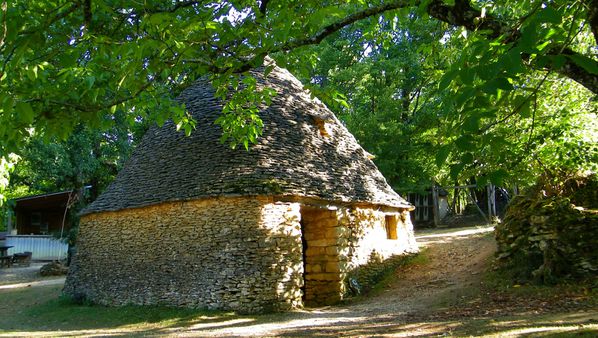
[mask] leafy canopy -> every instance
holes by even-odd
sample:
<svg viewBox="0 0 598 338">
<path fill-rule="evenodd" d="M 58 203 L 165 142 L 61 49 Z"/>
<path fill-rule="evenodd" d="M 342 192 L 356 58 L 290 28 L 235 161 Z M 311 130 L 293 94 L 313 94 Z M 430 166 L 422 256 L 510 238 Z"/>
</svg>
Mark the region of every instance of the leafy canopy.
<svg viewBox="0 0 598 338">
<path fill-rule="evenodd" d="M 439 126 L 439 149 L 435 158 L 438 165 L 450 165 L 451 176 L 456 177 L 463 171 L 477 166 L 487 144 L 496 147 L 509 139 L 491 131 L 499 130 L 518 116 L 533 118 L 527 129 L 538 130 L 537 109 L 541 95 L 554 95 L 548 90 L 550 82 L 569 78 L 588 90 L 580 96 L 585 100 L 598 93 L 598 69 L 596 41 L 598 34 L 598 0 L 525 0 L 519 1 L 489 0 L 350 0 L 342 1 L 280 0 L 190 1 L 54 0 L 36 1 L 14 0 L 0 5 L 0 155 L 18 152 L 32 135 L 50 140 L 57 138 L 65 139 L 81 123 L 92 129 L 108 129 L 115 124 L 114 113 L 123 112 L 129 125 L 141 120 L 162 124 L 169 117 L 187 134 L 198 127 L 175 98 L 180 90 L 202 75 L 211 77 L 219 95 L 226 102 L 222 117 L 217 121 L 224 130 L 223 141 L 248 148 L 262 132 L 257 106 L 268 101 L 273 93 L 256 85 L 245 71 L 262 64 L 265 57 L 271 54 L 281 65 L 307 75 L 318 61 L 317 53 L 310 46 L 319 44 L 347 27 L 361 23 L 361 34 L 387 51 L 400 45 L 396 39 L 410 19 L 434 22 L 445 32 L 441 39 L 448 47 L 454 39 L 462 38 L 462 49 L 447 57 L 447 62 L 426 65 L 437 70 L 427 87 L 436 87 L 447 94 L 433 97 L 443 125 Z M 363 66 L 371 71 L 389 55 L 381 55 Z M 421 47 L 442 49 L 435 40 Z M 378 34 L 381 23 L 387 25 L 386 34 Z M 347 38 L 347 44 L 362 43 L 360 39 Z M 402 83 L 406 92 L 414 93 L 407 83 Z M 594 101 L 588 109 L 591 115 L 596 107 Z M 414 58 L 420 51 L 411 51 Z"/>
</svg>

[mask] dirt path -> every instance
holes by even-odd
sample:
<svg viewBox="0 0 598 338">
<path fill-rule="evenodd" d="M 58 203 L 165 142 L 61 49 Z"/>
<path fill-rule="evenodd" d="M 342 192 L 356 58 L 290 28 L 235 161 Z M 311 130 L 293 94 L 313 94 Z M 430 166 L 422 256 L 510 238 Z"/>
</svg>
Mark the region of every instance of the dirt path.
<svg viewBox="0 0 598 338">
<path fill-rule="evenodd" d="M 494 240 L 490 234 L 492 227 L 479 227 L 475 228 L 424 231 L 417 234 L 417 241 L 423 249 L 427 261 L 412 266 L 399 272 L 383 291 L 376 295 L 359 300 L 343 306 L 327 307 L 290 313 L 233 319 L 229 321 L 210 323 L 199 323 L 191 327 L 172 329 L 167 333 L 184 336 L 361 336 L 382 335 L 394 332 L 392 336 L 401 336 L 403 331 L 408 336 L 443 334 L 446 328 L 438 327 L 410 327 L 411 323 L 428 316 L 429 308 L 438 309 L 438 303 L 445 300 L 449 302 L 482 283 L 480 277 L 495 250 Z"/>
<path fill-rule="evenodd" d="M 46 263 L 34 262 L 27 266 L 14 266 L 10 268 L 0 268 L 0 290 L 27 287 L 51 285 L 56 285 L 64 283 L 65 277 L 61 276 L 57 277 L 53 276 L 49 277 L 43 277 L 39 274 L 40 268 Z"/>
<path fill-rule="evenodd" d="M 495 246 L 491 227 L 469 228 L 419 231 L 416 236 L 423 252 L 412 264 L 396 272 L 393 278 L 388 279 L 384 288 L 373 294 L 350 301 L 344 305 L 257 316 L 244 316 L 221 314 L 192 316 L 153 323 L 146 318 L 129 326 L 121 324 L 104 326 L 86 322 L 72 331 L 63 331 L 62 324 L 51 324 L 52 329 L 37 329 L 35 325 L 19 334 L 25 336 L 36 334 L 43 336 L 109 336 L 113 335 L 229 337 L 271 336 L 284 337 L 310 336 L 327 337 L 349 336 L 354 337 L 395 337 L 464 336 L 517 337 L 540 333 L 588 330 L 598 334 L 598 309 L 579 294 L 563 295 L 553 291 L 549 298 L 533 290 L 529 294 L 502 293 L 486 285 L 485 272 L 490 268 Z M 8 275 L 9 269 L 0 271 L 0 287 L 22 283 L 18 286 L 33 286 L 29 290 L 22 288 L 14 291 L 13 302 L 19 302 L 20 292 L 39 293 L 42 302 L 53 297 L 60 292 L 59 286 L 37 287 L 32 282 L 38 279 L 33 268 L 19 271 L 22 277 Z M 62 283 L 63 279 L 41 280 L 45 283 Z M 12 291 L 0 289 L 0 293 Z M 4 305 L 0 299 L 0 309 Z"/>
</svg>

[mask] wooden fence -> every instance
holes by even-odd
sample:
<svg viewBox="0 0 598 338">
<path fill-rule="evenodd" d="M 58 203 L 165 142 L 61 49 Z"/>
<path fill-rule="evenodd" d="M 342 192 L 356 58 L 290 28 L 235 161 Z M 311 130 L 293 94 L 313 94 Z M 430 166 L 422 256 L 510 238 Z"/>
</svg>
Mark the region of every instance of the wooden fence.
<svg viewBox="0 0 598 338">
<path fill-rule="evenodd" d="M 487 206 L 481 207 L 475 195 L 470 189 L 483 189 L 475 185 L 450 186 L 446 187 L 432 186 L 431 189 L 423 194 L 413 193 L 408 193 L 408 201 L 415 206 L 415 210 L 411 212 L 411 219 L 417 224 L 433 224 L 437 226 L 446 215 L 448 211 L 447 191 L 454 191 L 452 198 L 454 203 L 454 199 L 460 199 L 459 194 L 465 195 L 466 200 L 475 207 L 482 217 L 489 223 L 498 215 L 496 196 L 497 194 L 497 187 L 489 183 L 484 189 L 486 190 L 486 199 Z M 486 213 L 481 209 L 485 207 Z M 444 192 L 441 197 L 440 191 Z"/>
<path fill-rule="evenodd" d="M 422 194 L 412 193 L 408 193 L 408 201 L 415 206 L 415 210 L 411 211 L 411 218 L 414 222 L 419 223 L 429 223 L 433 222 L 434 218 L 434 208 L 433 197 L 431 193 Z"/>
</svg>

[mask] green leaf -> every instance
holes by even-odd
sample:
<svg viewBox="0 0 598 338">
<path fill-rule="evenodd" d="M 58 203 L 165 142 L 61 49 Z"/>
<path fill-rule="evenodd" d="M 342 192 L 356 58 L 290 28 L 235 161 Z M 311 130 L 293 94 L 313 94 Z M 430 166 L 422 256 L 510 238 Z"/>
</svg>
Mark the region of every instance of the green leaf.
<svg viewBox="0 0 598 338">
<path fill-rule="evenodd" d="M 452 179 L 452 180 L 456 180 L 461 172 L 465 166 L 465 163 L 458 163 L 450 166 L 450 175 Z"/>
<path fill-rule="evenodd" d="M 443 75 L 439 83 L 439 90 L 443 90 L 446 89 L 459 73 L 459 71 L 455 69 L 451 70 L 450 70 Z"/>
<path fill-rule="evenodd" d="M 36 81 L 35 80 L 37 77 L 37 67 L 33 67 L 28 69 L 27 68 L 26 73 L 27 77 L 32 81 Z"/>
<path fill-rule="evenodd" d="M 536 15 L 537 20 L 539 20 L 543 22 L 547 22 L 551 23 L 558 24 L 562 22 L 562 14 L 551 6 L 547 6 Z"/>
<path fill-rule="evenodd" d="M 535 48 L 537 41 L 537 33 L 536 26 L 530 26 L 528 25 L 521 30 L 521 36 L 518 42 L 518 46 L 521 52 L 528 53 L 533 53 L 536 51 Z"/>
<path fill-rule="evenodd" d="M 509 74 L 518 74 L 524 72 L 525 68 L 523 64 L 521 56 L 521 52 L 519 48 L 512 48 L 505 54 L 500 58 L 499 62 L 505 71 Z"/>
<path fill-rule="evenodd" d="M 418 14 L 423 15 L 427 15 L 427 9 L 428 5 L 434 0 L 424 0 L 420 2 L 420 3 L 417 10 Z"/>
<path fill-rule="evenodd" d="M 577 54 L 572 54 L 574 55 L 565 55 L 570 59 L 576 64 L 581 67 L 585 70 L 592 74 L 597 75 L 598 75 L 598 62 L 595 61 L 585 56 Z"/>
<path fill-rule="evenodd" d="M 477 132 L 479 129 L 479 124 L 481 116 L 475 114 L 471 116 L 467 117 L 463 123 L 463 129 L 468 132 Z"/>
<path fill-rule="evenodd" d="M 88 90 L 92 88 L 94 83 L 95 83 L 95 77 L 93 76 L 88 76 L 85 80 L 86 85 Z"/>
<path fill-rule="evenodd" d="M 551 41 L 549 40 L 547 41 L 546 41 L 540 44 L 536 47 L 540 52 L 542 51 L 551 44 Z"/>
<path fill-rule="evenodd" d="M 13 98 L 9 96 L 6 96 L 4 100 L 3 106 L 3 110 L 6 115 L 7 115 L 13 110 L 14 102 Z"/>
<path fill-rule="evenodd" d="M 188 138 L 190 136 L 193 129 L 193 128 L 190 124 L 186 123 L 188 124 L 185 124 L 183 128 L 184 128 L 185 134 Z"/>
<path fill-rule="evenodd" d="M 476 90 L 475 88 L 471 87 L 468 86 L 461 89 L 459 94 L 457 95 L 455 99 L 455 103 L 459 109 L 460 108 L 463 107 L 467 101 L 474 97 Z"/>
<path fill-rule="evenodd" d="M 553 55 L 555 56 L 551 56 L 552 64 L 553 67 L 558 69 L 559 68 L 560 68 L 566 63 L 567 59 L 564 55 Z"/>
<path fill-rule="evenodd" d="M 317 10 L 313 13 L 309 20 L 311 25 L 317 26 L 322 24 L 323 22 L 330 21 L 331 18 L 337 18 L 341 17 L 345 15 L 345 10 L 340 6 L 332 6 L 328 7 L 324 7 Z"/>
<path fill-rule="evenodd" d="M 489 181 L 496 185 L 503 185 L 504 179 L 508 177 L 509 175 L 507 171 L 503 169 L 499 169 L 492 172 L 487 175 Z"/>
<path fill-rule="evenodd" d="M 474 149 L 475 148 L 474 141 L 473 137 L 471 135 L 465 134 L 456 139 L 455 143 L 458 149 L 465 151 L 469 151 Z"/>
<path fill-rule="evenodd" d="M 492 95 L 497 94 L 498 90 L 502 90 L 509 91 L 513 90 L 513 85 L 506 78 L 502 77 L 498 77 L 486 82 L 482 87 L 481 89 L 486 93 Z"/>
<path fill-rule="evenodd" d="M 469 85 L 473 84 L 474 79 L 475 77 L 475 73 L 472 69 L 468 68 L 464 68 L 459 71 L 459 76 L 464 84 Z"/>
<path fill-rule="evenodd" d="M 449 145 L 445 145 L 440 147 L 436 154 L 435 159 L 436 164 L 439 168 L 443 166 L 451 152 L 451 148 Z"/>
<path fill-rule="evenodd" d="M 18 114 L 18 120 L 28 125 L 32 123 L 33 123 L 35 114 L 30 104 L 26 102 L 17 102 L 16 106 L 16 110 Z"/>
<path fill-rule="evenodd" d="M 519 95 L 514 98 L 513 105 L 515 106 L 516 112 L 517 113 L 521 115 L 522 117 L 527 118 L 531 116 L 531 103 L 530 99 L 524 96 L 520 95 Z"/>
<path fill-rule="evenodd" d="M 468 153 L 463 154 L 461 158 L 461 163 L 466 164 L 470 164 L 472 163 L 474 158 L 473 154 L 468 152 Z"/>
<path fill-rule="evenodd" d="M 494 62 L 484 65 L 482 70 L 476 72 L 479 76 L 481 79 L 486 81 L 492 79 L 497 76 L 500 70 L 501 65 L 495 62 Z"/>
<path fill-rule="evenodd" d="M 267 67 L 266 65 L 264 72 L 264 76 L 266 76 L 267 77 L 272 71 L 275 67 L 274 65 L 268 65 Z"/>
</svg>

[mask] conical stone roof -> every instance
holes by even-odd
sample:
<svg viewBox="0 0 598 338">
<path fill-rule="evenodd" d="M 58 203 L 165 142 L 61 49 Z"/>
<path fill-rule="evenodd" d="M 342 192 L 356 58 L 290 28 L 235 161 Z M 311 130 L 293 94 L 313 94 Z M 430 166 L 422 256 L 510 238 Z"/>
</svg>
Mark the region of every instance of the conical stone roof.
<svg viewBox="0 0 598 338">
<path fill-rule="evenodd" d="M 253 71 L 260 85 L 266 85 L 276 90 L 277 94 L 268 108 L 259 113 L 264 123 L 263 134 L 256 145 L 251 146 L 249 152 L 242 148 L 233 150 L 227 144 L 220 144 L 221 128 L 214 124 L 222 109 L 220 101 L 214 97 L 214 90 L 208 82 L 200 80 L 183 92 L 180 97 L 197 122 L 197 129 L 188 137 L 177 131 L 172 121 L 167 122 L 161 127 L 151 127 L 113 182 L 98 199 L 83 210 L 84 214 L 140 207 L 172 201 L 188 200 L 218 196 L 268 195 L 308 197 L 340 202 L 361 202 L 403 208 L 411 208 L 410 204 L 393 191 L 377 168 L 351 134 L 325 105 L 316 99 L 312 99 L 297 79 L 286 70 L 276 67 L 266 78 L 260 70 Z"/>
</svg>

